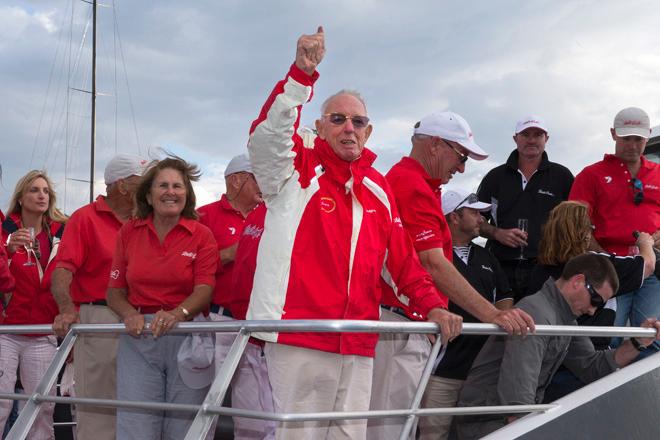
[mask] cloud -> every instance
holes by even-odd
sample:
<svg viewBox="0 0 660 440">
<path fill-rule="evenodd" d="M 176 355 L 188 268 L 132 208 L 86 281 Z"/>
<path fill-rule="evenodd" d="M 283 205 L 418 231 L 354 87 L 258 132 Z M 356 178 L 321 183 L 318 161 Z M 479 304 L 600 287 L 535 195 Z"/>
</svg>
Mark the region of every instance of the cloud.
<svg viewBox="0 0 660 440">
<path fill-rule="evenodd" d="M 492 155 L 484 162 L 469 161 L 466 172 L 450 183 L 473 189 L 488 168 L 503 163 L 514 146 L 511 136 L 516 120 L 528 113 L 542 114 L 550 126 L 549 158 L 564 164 L 575 172 L 613 149 L 608 130 L 615 112 L 628 105 L 640 106 L 649 112 L 652 122 L 660 121 L 657 41 L 660 13 L 654 0 L 637 1 L 633 9 L 626 2 L 588 0 L 576 2 L 502 0 L 497 2 L 421 1 L 410 3 L 393 1 L 277 2 L 201 1 L 115 2 L 99 11 L 99 64 L 97 130 L 97 175 L 102 175 L 103 166 L 117 150 L 145 154 L 150 145 L 174 146 L 201 164 L 205 176 L 196 188 L 202 200 L 215 199 L 224 188 L 221 170 L 229 158 L 244 151 L 249 127 L 276 81 L 283 77 L 294 56 L 296 38 L 323 23 L 327 38 L 327 51 L 313 101 L 304 107 L 302 123 L 312 125 L 324 97 L 342 88 L 356 88 L 365 95 L 375 130 L 368 144 L 379 156 L 375 166 L 383 172 L 409 152 L 412 124 L 431 111 L 451 109 L 468 119 L 478 143 Z M 0 8 L 0 98 L 0 125 L 4 190 L 0 196 L 0 206 L 7 206 L 9 187 L 31 167 L 46 166 L 59 180 L 58 189 L 63 192 L 66 160 L 68 178 L 85 178 L 89 165 L 89 95 L 69 88 L 89 89 L 89 27 L 84 45 L 80 42 L 89 20 L 89 5 L 59 1 L 14 1 Z M 67 210 L 85 201 L 85 185 L 67 181 Z"/>
</svg>

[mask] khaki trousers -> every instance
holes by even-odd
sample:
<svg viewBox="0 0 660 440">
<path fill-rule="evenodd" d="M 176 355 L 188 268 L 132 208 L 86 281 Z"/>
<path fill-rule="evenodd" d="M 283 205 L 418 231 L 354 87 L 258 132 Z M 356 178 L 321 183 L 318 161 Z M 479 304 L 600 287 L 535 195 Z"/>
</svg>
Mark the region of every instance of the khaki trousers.
<svg viewBox="0 0 660 440">
<path fill-rule="evenodd" d="M 422 401 L 422 408 L 448 408 L 455 407 L 458 399 L 459 394 L 464 382 L 463 380 L 447 378 L 432 375 L 429 380 Z M 445 440 L 448 436 L 453 416 L 445 416 L 437 415 L 433 416 L 421 417 L 419 422 L 420 434 L 419 440 Z"/>
<path fill-rule="evenodd" d="M 373 382 L 370 406 L 371 410 L 409 409 L 411 405 L 425 366 L 430 354 L 431 346 L 429 339 L 425 334 L 410 334 L 382 333 L 377 344 L 373 372 Z M 406 419 L 401 417 L 397 418 L 370 419 L 368 423 L 367 440 L 398 440 Z M 411 322 L 406 318 L 387 309 L 381 309 L 381 321 L 400 322 Z M 415 439 L 416 422 L 411 430 L 409 439 Z"/>
<path fill-rule="evenodd" d="M 366 411 L 369 407 L 373 362 L 372 358 L 354 355 L 344 355 L 274 343 L 266 343 L 264 349 L 270 382 L 272 387 L 275 411 L 279 413 L 299 413 L 341 411 Z M 278 425 L 276 432 L 276 439 L 281 440 L 296 439 L 322 440 L 327 439 L 343 439 L 358 440 L 366 438 L 366 420 L 353 420 L 309 422 L 285 422 Z"/>
<path fill-rule="evenodd" d="M 116 399 L 116 359 L 118 344 L 118 334 L 79 334 L 74 347 L 74 386 L 76 397 L 111 399 Z M 110 408 L 76 405 L 76 440 L 116 440 L 116 409 Z M 108 306 L 96 305 L 81 305 L 79 313 L 81 323 L 107 324 L 120 322 L 116 314 Z"/>
</svg>

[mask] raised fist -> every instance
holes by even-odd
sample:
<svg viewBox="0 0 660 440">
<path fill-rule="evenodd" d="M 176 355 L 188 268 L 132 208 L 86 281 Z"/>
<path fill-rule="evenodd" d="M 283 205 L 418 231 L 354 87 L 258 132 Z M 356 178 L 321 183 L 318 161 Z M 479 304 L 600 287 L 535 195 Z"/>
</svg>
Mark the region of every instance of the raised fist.
<svg viewBox="0 0 660 440">
<path fill-rule="evenodd" d="M 307 74 L 312 75 L 323 58 L 325 53 L 323 26 L 319 26 L 316 34 L 308 35 L 303 35 L 298 39 L 295 63 L 297 67 L 306 72 Z"/>
</svg>

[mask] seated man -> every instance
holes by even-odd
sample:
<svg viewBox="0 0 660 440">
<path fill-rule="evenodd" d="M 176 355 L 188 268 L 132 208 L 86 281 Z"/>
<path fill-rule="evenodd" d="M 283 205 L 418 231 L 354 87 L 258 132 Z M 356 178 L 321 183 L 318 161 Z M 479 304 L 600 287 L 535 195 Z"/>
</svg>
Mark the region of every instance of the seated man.
<svg viewBox="0 0 660 440">
<path fill-rule="evenodd" d="M 460 393 L 458 406 L 524 405 L 541 403 L 547 386 L 555 372 L 562 363 L 587 384 L 633 361 L 641 351 L 654 342 L 652 338 L 631 338 L 616 349 L 597 351 L 588 337 L 554 336 L 529 336 L 525 338 L 514 336 L 491 336 L 475 360 Z M 561 278 L 556 281 L 549 279 L 539 292 L 520 301 L 517 306 L 531 314 L 537 324 L 554 325 L 576 325 L 576 317 L 586 313 L 592 314 L 608 300 L 618 288 L 618 279 L 612 263 L 604 255 L 584 254 L 573 258 L 566 263 Z M 465 416 L 454 417 L 459 439 L 479 438 L 517 419 L 516 415 L 489 415 Z M 654 318 L 649 318 L 641 326 L 656 329 L 656 340 L 660 339 L 660 323 Z"/>
<path fill-rule="evenodd" d="M 499 310 L 509 310 L 513 304 L 513 293 L 508 283 L 506 275 L 491 252 L 471 242 L 479 235 L 480 226 L 485 221 L 479 212 L 491 209 L 491 204 L 479 202 L 476 194 L 471 194 L 458 190 L 449 190 L 442 195 L 442 208 L 445 215 L 451 236 L 453 251 L 453 265 L 478 293 Z M 479 336 L 461 335 L 445 348 L 437 360 L 437 364 L 426 388 L 422 403 L 424 408 L 451 407 L 456 405 L 458 395 L 472 363 L 487 339 L 486 335 Z M 420 418 L 420 440 L 429 439 L 438 440 L 447 438 L 452 416 L 430 416 Z M 450 300 L 449 310 L 462 316 L 464 322 L 481 322 L 480 320 Z"/>
</svg>

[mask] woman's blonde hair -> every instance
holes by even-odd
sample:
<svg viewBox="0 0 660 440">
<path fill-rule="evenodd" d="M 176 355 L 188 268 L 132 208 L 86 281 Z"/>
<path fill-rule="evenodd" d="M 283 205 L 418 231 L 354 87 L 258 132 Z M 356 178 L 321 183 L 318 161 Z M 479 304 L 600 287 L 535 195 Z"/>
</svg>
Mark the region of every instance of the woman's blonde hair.
<svg viewBox="0 0 660 440">
<path fill-rule="evenodd" d="M 39 178 L 43 178 L 46 182 L 49 190 L 49 203 L 48 208 L 43 218 L 65 224 L 68 218 L 56 207 L 57 197 L 51 181 L 44 170 L 32 170 L 19 179 L 17 183 L 10 201 L 8 212 L 10 214 L 20 214 L 22 208 L 19 202 L 28 190 L 34 181 Z"/>
<path fill-rule="evenodd" d="M 538 263 L 549 265 L 562 265 L 575 256 L 585 253 L 588 247 L 591 236 L 592 226 L 589 216 L 588 208 L 586 204 L 574 201 L 563 201 L 551 210 L 547 221 L 542 229 L 542 235 L 539 245 Z"/>
</svg>

